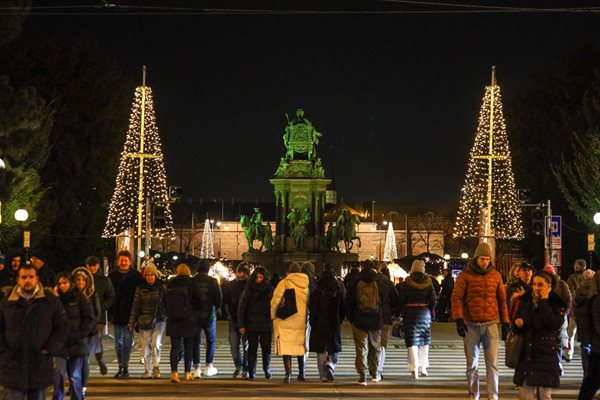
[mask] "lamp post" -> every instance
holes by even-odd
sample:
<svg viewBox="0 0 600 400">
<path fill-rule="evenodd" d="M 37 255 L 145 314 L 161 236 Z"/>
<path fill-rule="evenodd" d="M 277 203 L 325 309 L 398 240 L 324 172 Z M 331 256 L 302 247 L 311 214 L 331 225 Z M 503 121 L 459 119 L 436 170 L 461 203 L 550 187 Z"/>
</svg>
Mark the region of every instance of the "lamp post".
<svg viewBox="0 0 600 400">
<path fill-rule="evenodd" d="M 378 230 L 379 246 L 379 256 L 378 258 L 381 262 L 382 256 L 381 239 L 381 229 Z M 385 220 L 381 223 L 385 226 L 387 226 L 388 222 L 389 221 Z"/>
<path fill-rule="evenodd" d="M 25 226 L 23 233 L 23 246 L 25 253 L 25 260 L 28 265 L 29 263 L 29 259 L 30 237 L 30 231 Z M 23 223 L 27 220 L 29 216 L 27 210 L 23 209 L 16 210 L 14 215 L 15 219 L 21 223 Z"/>
<path fill-rule="evenodd" d="M 217 221 L 216 224 L 217 229 L 218 227 L 219 233 L 219 245 L 218 258 L 221 258 L 223 253 L 222 250 L 222 236 L 221 227 L 222 223 L 221 221 Z"/>
</svg>

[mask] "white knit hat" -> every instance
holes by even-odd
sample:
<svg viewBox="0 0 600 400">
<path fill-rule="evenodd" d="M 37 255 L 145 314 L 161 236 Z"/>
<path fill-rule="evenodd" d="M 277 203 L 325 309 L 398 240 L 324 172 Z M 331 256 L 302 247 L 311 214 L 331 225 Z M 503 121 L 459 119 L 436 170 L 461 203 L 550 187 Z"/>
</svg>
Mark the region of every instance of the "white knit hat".
<svg viewBox="0 0 600 400">
<path fill-rule="evenodd" d="M 412 263 L 410 272 L 412 273 L 416 272 L 425 273 L 425 265 L 426 265 L 424 261 L 419 259 L 415 259 Z"/>
</svg>

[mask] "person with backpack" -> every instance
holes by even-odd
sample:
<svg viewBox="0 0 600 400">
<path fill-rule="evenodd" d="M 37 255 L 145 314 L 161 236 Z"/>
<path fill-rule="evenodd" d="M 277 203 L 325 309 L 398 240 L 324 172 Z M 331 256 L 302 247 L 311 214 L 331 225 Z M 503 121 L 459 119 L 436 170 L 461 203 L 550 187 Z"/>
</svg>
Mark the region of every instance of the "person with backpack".
<svg viewBox="0 0 600 400">
<path fill-rule="evenodd" d="M 496 270 L 491 261 L 493 253 L 489 243 L 482 242 L 478 246 L 470 263 L 457 277 L 451 300 L 452 315 L 455 321 L 457 334 L 463 338 L 467 367 L 466 371 L 469 397 L 473 399 L 479 399 L 480 393 L 478 368 L 480 348 L 483 347 L 486 366 L 487 396 L 488 400 L 497 400 L 499 396 L 499 380 L 498 357 L 500 337 L 505 341 L 509 331 L 509 320 L 505 288 L 500 273 Z M 502 323 L 502 330 L 500 335 L 498 321 Z"/>
<path fill-rule="evenodd" d="M 270 314 L 270 304 L 273 294 L 273 289 L 270 283 L 268 271 L 263 267 L 257 266 L 251 275 L 239 301 L 237 318 L 240 334 L 245 335 L 248 339 L 248 380 L 254 380 L 256 375 L 257 359 L 257 353 L 259 342 L 262 350 L 262 365 L 266 380 L 272 377 L 270 370 L 271 348 L 273 333 L 273 324 Z"/>
<path fill-rule="evenodd" d="M 204 332 L 206 344 L 205 373 L 206 376 L 213 376 L 217 374 L 218 370 L 213 364 L 215 348 L 217 311 L 220 311 L 222 302 L 222 294 L 221 289 L 217 280 L 208 275 L 211 265 L 209 260 L 205 259 L 201 259 L 197 264 L 197 275 L 192 279 L 194 286 L 194 291 L 197 296 L 198 307 L 196 316 L 198 325 L 193 343 L 194 378 L 201 378 L 201 373 L 200 360 L 201 334 Z"/>
<path fill-rule="evenodd" d="M 382 379 L 378 375 L 381 353 L 381 333 L 383 326 L 383 311 L 382 307 L 383 291 L 383 286 L 380 282 L 381 276 L 375 269 L 372 261 L 368 260 L 363 262 L 362 269 L 350 283 L 348 288 L 345 305 L 347 318 L 352 325 L 352 331 L 356 353 L 355 365 L 359 376 L 358 384 L 367 386 L 367 368 L 372 374 L 372 379 L 375 383 Z"/>
<path fill-rule="evenodd" d="M 430 277 L 425 274 L 425 261 L 417 259 L 412 262 L 410 274 L 400 286 L 399 295 L 399 309 L 403 317 L 403 323 L 404 337 L 409 356 L 408 369 L 412 378 L 417 379 L 421 376 L 428 376 L 429 360 L 428 356 L 429 346 L 431 342 L 431 331 L 432 313 L 435 308 L 436 300 L 435 290 Z"/>
<path fill-rule="evenodd" d="M 170 337 L 171 342 L 170 359 L 171 375 L 169 380 L 173 383 L 179 383 L 178 365 L 182 349 L 184 356 L 184 380 L 192 380 L 191 365 L 192 367 L 192 349 L 194 337 L 197 329 L 196 309 L 199 305 L 197 302 L 197 298 L 194 294 L 194 286 L 191 277 L 191 270 L 187 265 L 182 263 L 176 268 L 176 276 L 168 282 L 164 298 L 165 307 L 167 316 L 166 335 Z"/>
<path fill-rule="evenodd" d="M 151 377 L 155 379 L 160 378 L 160 372 L 159 368 L 162 342 L 162 338 L 166 327 L 166 312 L 163 300 L 165 291 L 158 269 L 152 262 L 145 269 L 143 274 L 144 280 L 140 284 L 136 290 L 128 326 L 131 332 L 136 327 L 139 329 L 141 338 L 141 350 L 144 361 L 144 371 L 141 379 L 146 379 L 150 377 L 150 373 L 149 369 L 152 365 Z"/>
<path fill-rule="evenodd" d="M 288 268 L 288 273 L 286 277 L 281 280 L 275 289 L 270 303 L 271 317 L 273 321 L 274 333 L 273 337 L 275 354 L 282 356 L 285 370 L 284 383 L 290 383 L 292 372 L 292 356 L 297 356 L 299 372 L 297 379 L 301 382 L 305 381 L 306 332 L 309 291 L 309 279 L 307 275 L 303 273 L 300 263 L 292 262 Z M 294 292 L 294 297 L 297 311 L 293 314 L 283 319 L 277 315 L 277 311 L 287 289 L 292 289 Z"/>
<path fill-rule="evenodd" d="M 324 382 L 334 382 L 334 374 L 338 359 L 338 354 L 342 351 L 341 326 L 345 317 L 344 303 L 346 290 L 342 281 L 337 279 L 332 265 L 325 264 L 324 269 L 309 300 L 309 318 L 311 327 L 309 349 L 317 353 L 317 363 L 320 380 Z"/>
</svg>

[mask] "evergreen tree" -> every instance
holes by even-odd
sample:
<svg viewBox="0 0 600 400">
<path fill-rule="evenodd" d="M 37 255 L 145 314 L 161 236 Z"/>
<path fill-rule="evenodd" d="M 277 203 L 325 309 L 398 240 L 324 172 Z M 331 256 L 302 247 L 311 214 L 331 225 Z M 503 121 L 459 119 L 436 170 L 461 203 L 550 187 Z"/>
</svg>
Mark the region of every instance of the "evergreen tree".
<svg viewBox="0 0 600 400">
<path fill-rule="evenodd" d="M 385 246 L 384 250 L 383 261 L 393 261 L 398 258 L 396 242 L 395 236 L 393 228 L 393 223 L 390 221 L 388 224 L 388 228 L 386 236 Z"/>
<path fill-rule="evenodd" d="M 206 219 L 205 222 L 202 239 L 200 255 L 200 259 L 214 258 L 214 252 L 213 235 L 211 225 L 209 219 Z"/>
</svg>

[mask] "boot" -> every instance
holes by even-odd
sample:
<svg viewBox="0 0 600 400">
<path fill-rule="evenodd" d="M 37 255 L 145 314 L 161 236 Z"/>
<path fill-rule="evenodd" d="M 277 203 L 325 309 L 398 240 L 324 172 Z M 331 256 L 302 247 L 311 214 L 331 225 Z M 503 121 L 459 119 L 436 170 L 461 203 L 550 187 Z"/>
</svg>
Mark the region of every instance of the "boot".
<svg viewBox="0 0 600 400">
<path fill-rule="evenodd" d="M 170 381 L 173 383 L 179 383 L 180 379 L 179 378 L 179 374 L 176 372 L 172 372 L 171 374 Z"/>
<path fill-rule="evenodd" d="M 292 365 L 292 357 L 290 356 L 283 356 L 283 359 L 285 371 L 285 376 L 283 382 L 288 384 L 291 383 Z"/>
<path fill-rule="evenodd" d="M 265 374 L 265 378 L 268 380 L 270 380 L 272 376 L 272 375 L 270 371 L 270 354 L 267 355 L 263 354 L 262 356 L 262 360 L 263 370 Z"/>
<path fill-rule="evenodd" d="M 257 360 L 255 359 L 251 360 L 248 360 L 248 380 L 254 381 L 253 380 L 255 379 L 256 371 Z"/>
<path fill-rule="evenodd" d="M 299 382 L 304 382 L 306 381 L 305 376 L 305 360 L 304 356 L 299 356 L 297 357 L 298 361 L 299 373 L 297 378 Z"/>
</svg>

